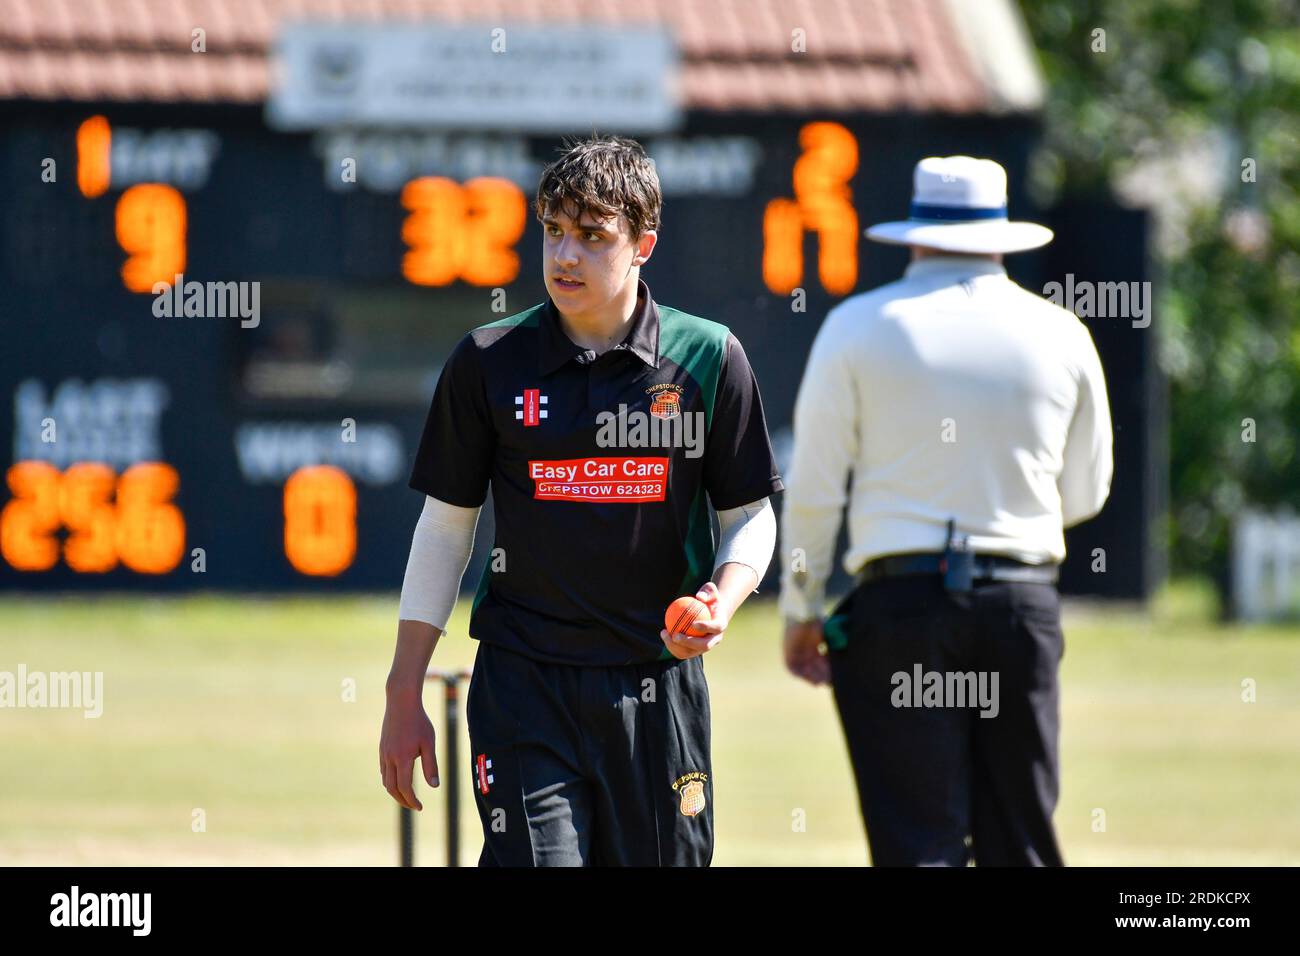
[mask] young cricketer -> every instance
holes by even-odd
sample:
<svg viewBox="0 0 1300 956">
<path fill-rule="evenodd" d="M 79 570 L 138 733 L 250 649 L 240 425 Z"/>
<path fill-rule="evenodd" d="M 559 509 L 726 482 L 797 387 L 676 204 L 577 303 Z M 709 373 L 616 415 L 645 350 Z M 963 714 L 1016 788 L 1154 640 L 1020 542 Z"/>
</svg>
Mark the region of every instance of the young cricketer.
<svg viewBox="0 0 1300 956">
<path fill-rule="evenodd" d="M 542 230 L 545 303 L 467 333 L 450 354 L 436 388 L 408 484 L 426 496 L 408 560 L 380 745 L 380 769 L 385 787 L 400 805 L 421 809 L 410 784 L 417 755 L 429 786 L 439 786 L 433 729 L 420 701 L 426 668 L 451 611 L 472 547 L 478 513 L 491 489 L 495 519 L 494 547 L 474 599 L 468 633 L 479 642 L 467 703 L 473 781 L 484 837 L 480 865 L 708 865 L 713 851 L 709 700 L 702 656 L 719 645 L 732 614 L 758 585 L 771 560 L 777 526 L 768 495 L 783 488 L 771 451 L 757 383 L 740 343 L 726 327 L 657 303 L 639 274 L 657 246 L 662 200 L 655 168 L 639 144 L 623 138 L 596 138 L 573 145 L 543 172 L 535 203 Z M 695 594 L 712 612 L 701 636 L 670 635 L 663 627 L 665 609 L 676 597 Z M 715 542 L 708 506 L 717 511 L 720 533 Z"/>
</svg>

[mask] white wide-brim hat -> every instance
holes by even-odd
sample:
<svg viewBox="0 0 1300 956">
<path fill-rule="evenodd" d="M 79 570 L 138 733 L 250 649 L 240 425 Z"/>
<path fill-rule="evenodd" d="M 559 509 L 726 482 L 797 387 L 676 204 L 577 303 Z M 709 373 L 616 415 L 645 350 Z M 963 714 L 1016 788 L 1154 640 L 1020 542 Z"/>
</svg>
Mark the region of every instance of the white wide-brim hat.
<svg viewBox="0 0 1300 956">
<path fill-rule="evenodd" d="M 994 161 L 965 156 L 927 157 L 916 164 L 914 175 L 914 191 L 908 220 L 876 224 L 865 231 L 867 238 L 884 243 L 926 246 L 944 251 L 964 253 L 1010 253 L 1041 247 L 1053 239 L 1053 230 L 1035 223 L 1007 220 L 1007 181 L 1005 169 Z"/>
</svg>

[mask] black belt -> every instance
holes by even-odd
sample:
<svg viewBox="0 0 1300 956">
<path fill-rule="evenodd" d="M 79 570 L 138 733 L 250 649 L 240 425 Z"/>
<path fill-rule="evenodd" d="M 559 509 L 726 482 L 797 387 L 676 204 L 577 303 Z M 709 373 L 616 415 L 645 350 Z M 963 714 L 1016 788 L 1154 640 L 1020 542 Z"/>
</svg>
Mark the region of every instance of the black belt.
<svg viewBox="0 0 1300 956">
<path fill-rule="evenodd" d="M 1056 584 L 1060 567 L 1056 564 L 1029 564 L 1004 556 L 987 554 L 974 556 L 974 579 Z M 857 573 L 857 582 L 861 584 L 887 577 L 907 575 L 938 575 L 944 572 L 942 553 L 917 553 L 885 556 L 867 562 Z"/>
</svg>

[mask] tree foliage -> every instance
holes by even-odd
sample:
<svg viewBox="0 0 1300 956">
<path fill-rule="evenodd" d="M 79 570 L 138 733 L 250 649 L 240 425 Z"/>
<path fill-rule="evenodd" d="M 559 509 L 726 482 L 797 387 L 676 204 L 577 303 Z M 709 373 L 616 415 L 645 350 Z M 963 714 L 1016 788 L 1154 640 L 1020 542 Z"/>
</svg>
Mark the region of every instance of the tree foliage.
<svg viewBox="0 0 1300 956">
<path fill-rule="evenodd" d="M 1170 540 L 1174 570 L 1208 573 L 1224 581 L 1232 519 L 1242 508 L 1300 504 L 1300 240 L 1300 4 L 1292 0 L 1023 0 L 1021 6 L 1048 83 L 1044 144 L 1034 163 L 1034 184 L 1041 194 L 1095 194 L 1102 189 L 1151 207 L 1158 223 L 1152 253 L 1158 299 L 1152 330 L 1158 335 L 1160 360 L 1170 379 Z"/>
</svg>

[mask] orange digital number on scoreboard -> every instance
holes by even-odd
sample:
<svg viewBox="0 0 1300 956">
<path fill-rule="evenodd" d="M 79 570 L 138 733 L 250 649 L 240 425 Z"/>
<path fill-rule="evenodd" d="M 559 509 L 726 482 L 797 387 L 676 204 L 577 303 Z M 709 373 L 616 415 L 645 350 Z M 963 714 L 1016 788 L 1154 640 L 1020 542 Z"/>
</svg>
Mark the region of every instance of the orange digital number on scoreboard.
<svg viewBox="0 0 1300 956">
<path fill-rule="evenodd" d="M 84 197 L 94 198 L 106 192 L 111 182 L 111 155 L 112 133 L 108 120 L 101 114 L 86 119 L 79 127 L 76 137 L 78 186 Z"/>
<path fill-rule="evenodd" d="M 298 468 L 286 481 L 283 496 L 285 553 L 292 566 L 301 573 L 313 576 L 337 576 L 352 564 L 356 550 L 356 490 L 351 478 L 341 469 L 326 464 Z"/>
<path fill-rule="evenodd" d="M 818 236 L 818 274 L 823 287 L 832 294 L 842 295 L 851 292 L 858 278 L 858 219 L 848 182 L 858 169 L 858 143 L 850 131 L 836 122 L 818 122 L 805 125 L 800 132 L 801 157 L 795 163 L 793 178 L 795 198 L 775 198 L 767 204 L 763 225 L 764 247 L 762 268 L 766 286 L 774 293 L 788 295 L 803 281 L 804 269 L 802 246 L 805 230 Z"/>
<path fill-rule="evenodd" d="M 521 189 L 509 180 L 491 177 L 474 178 L 463 185 L 445 177 L 423 177 L 408 182 L 401 192 L 401 203 L 409 212 L 402 226 L 401 237 L 409 249 L 402 260 L 402 274 L 410 283 L 427 286 L 445 286 L 459 279 L 476 286 L 498 286 L 514 281 L 519 272 L 519 257 L 513 248 L 524 232 L 527 219 L 527 203 Z"/>
<path fill-rule="evenodd" d="M 161 183 L 141 183 L 127 188 L 118 199 L 115 211 L 115 232 L 118 243 L 128 257 L 121 270 L 122 283 L 132 292 L 150 293 L 158 282 L 173 284 L 176 275 L 183 273 L 186 261 L 187 204 L 177 188 Z M 78 187 L 84 196 L 93 199 L 105 193 L 111 184 L 113 132 L 108 121 L 102 114 L 87 118 L 79 127 L 76 136 Z"/>
<path fill-rule="evenodd" d="M 116 209 L 116 233 L 119 245 L 129 255 L 120 272 L 126 289 L 135 292 L 152 292 L 154 285 L 160 282 L 171 284 L 177 275 L 184 272 L 186 261 L 187 210 L 185 200 L 174 187 L 156 183 L 145 183 L 130 187 L 119 198 Z"/>
<path fill-rule="evenodd" d="M 178 507 L 171 503 L 179 487 L 178 475 L 173 467 L 158 462 L 136 463 L 119 476 L 102 463 L 77 463 L 62 472 L 45 461 L 21 461 L 8 468 L 7 483 L 13 497 L 0 512 L 0 554 L 15 570 L 44 571 L 55 567 L 61 554 L 68 567 L 81 573 L 105 573 L 121 564 L 141 574 L 165 574 L 178 566 L 185 549 L 185 521 Z M 67 541 L 60 542 L 56 532 L 67 530 Z"/>
</svg>

